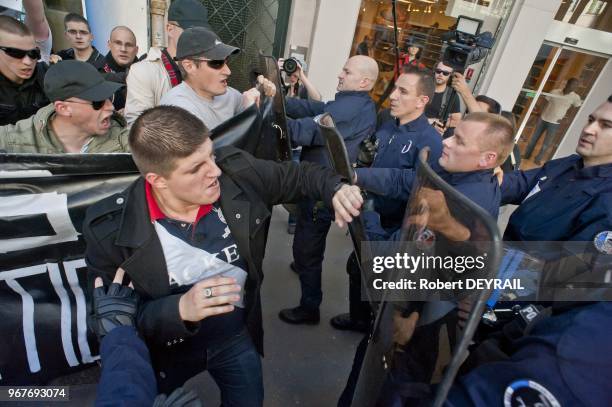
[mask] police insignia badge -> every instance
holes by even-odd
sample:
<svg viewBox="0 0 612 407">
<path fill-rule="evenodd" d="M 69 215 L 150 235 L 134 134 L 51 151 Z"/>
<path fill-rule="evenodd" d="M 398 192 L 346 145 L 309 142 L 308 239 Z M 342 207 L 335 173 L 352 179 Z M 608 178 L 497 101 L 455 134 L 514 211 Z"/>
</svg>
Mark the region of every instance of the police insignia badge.
<svg viewBox="0 0 612 407">
<path fill-rule="evenodd" d="M 602 231 L 596 235 L 593 242 L 596 249 L 603 254 L 612 255 L 612 231 Z"/>
<path fill-rule="evenodd" d="M 561 407 L 560 403 L 550 391 L 540 384 L 531 380 L 519 380 L 510 384 L 506 389 L 504 395 L 504 407 L 534 407 L 538 406 L 547 407 Z"/>
</svg>

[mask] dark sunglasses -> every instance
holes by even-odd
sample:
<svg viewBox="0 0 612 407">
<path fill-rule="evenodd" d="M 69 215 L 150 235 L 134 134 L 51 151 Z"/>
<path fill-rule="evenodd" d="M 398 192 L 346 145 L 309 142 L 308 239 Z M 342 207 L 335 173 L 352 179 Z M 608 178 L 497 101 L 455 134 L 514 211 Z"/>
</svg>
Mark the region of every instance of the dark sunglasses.
<svg viewBox="0 0 612 407">
<path fill-rule="evenodd" d="M 441 74 L 445 76 L 449 76 L 452 72 L 453 71 L 446 71 L 439 69 L 435 69 L 435 73 L 437 74 Z"/>
<path fill-rule="evenodd" d="M 227 62 L 227 60 L 215 60 L 203 59 L 195 58 L 192 60 L 203 61 L 201 62 L 206 62 L 207 66 L 215 70 L 220 70 Z"/>
<path fill-rule="evenodd" d="M 99 101 L 84 102 L 78 101 L 72 101 L 66 100 L 65 102 L 81 104 L 86 104 L 91 105 L 94 110 L 100 110 L 105 104 L 107 100 L 110 100 L 112 104 L 114 101 L 114 93 L 113 96 L 107 99 Z"/>
<path fill-rule="evenodd" d="M 0 50 L 4 51 L 7 55 L 13 58 L 19 59 L 23 59 L 26 55 L 33 60 L 38 60 L 41 58 L 41 54 L 40 49 L 36 48 L 28 50 L 24 50 L 16 48 L 8 47 L 4 47 L 0 46 Z"/>
</svg>

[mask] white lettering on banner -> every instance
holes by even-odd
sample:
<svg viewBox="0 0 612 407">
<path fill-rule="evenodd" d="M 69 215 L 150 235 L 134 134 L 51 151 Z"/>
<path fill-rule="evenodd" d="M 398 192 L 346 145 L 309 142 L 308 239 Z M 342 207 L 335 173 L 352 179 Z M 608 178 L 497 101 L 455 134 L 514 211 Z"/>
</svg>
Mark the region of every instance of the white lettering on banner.
<svg viewBox="0 0 612 407">
<path fill-rule="evenodd" d="M 22 297 L 22 323 L 23 335 L 29 369 L 33 373 L 39 372 L 41 368 L 35 333 L 34 308 L 34 298 L 16 280 L 31 276 L 48 274 L 51 283 L 60 301 L 60 328 L 62 345 L 66 360 L 69 366 L 78 366 L 80 363 L 76 355 L 72 341 L 72 310 L 68 293 L 62 282 L 59 264 L 55 263 L 43 264 L 0 272 L 0 281 L 4 281 L 14 291 Z M 87 267 L 83 258 L 63 263 L 67 279 L 75 296 L 77 313 L 76 319 L 78 336 L 78 343 L 83 363 L 90 363 L 97 360 L 100 356 L 92 356 L 87 339 L 86 303 L 83 291 L 79 284 L 76 272 L 76 268 Z"/>
<path fill-rule="evenodd" d="M 60 300 L 61 308 L 61 323 L 60 321 L 61 329 L 62 346 L 67 361 L 70 366 L 78 366 L 79 362 L 76 356 L 72 342 L 71 335 L 71 330 L 72 326 L 71 319 L 71 310 L 70 301 L 66 290 L 63 284 L 58 264 L 49 263 L 45 266 L 47 267 L 49 276 L 55 290 Z"/>
<path fill-rule="evenodd" d="M 77 340 L 82 360 L 85 364 L 93 362 L 101 358 L 99 356 L 92 356 L 90 348 L 87 339 L 87 320 L 86 301 L 84 293 L 79 283 L 76 271 L 77 269 L 86 267 L 85 259 L 79 259 L 66 262 L 63 262 L 66 277 L 68 282 L 75 297 L 76 302 L 77 324 Z"/>
<path fill-rule="evenodd" d="M 233 262 L 238 260 L 240 258 L 239 257 L 236 244 L 227 247 L 221 250 L 225 253 L 226 258 L 226 262 L 229 263 L 233 263 Z"/>
<path fill-rule="evenodd" d="M 5 253 L 18 250 L 23 250 L 48 245 L 78 240 L 78 233 L 71 221 L 68 210 L 66 194 L 59 194 L 56 192 L 48 193 L 19 195 L 2 197 L 0 201 L 0 214 L 5 217 L 12 216 L 16 216 L 37 215 L 43 213 L 47 215 L 48 220 L 56 234 L 51 236 L 34 236 L 30 237 L 0 240 L 0 253 Z"/>
</svg>

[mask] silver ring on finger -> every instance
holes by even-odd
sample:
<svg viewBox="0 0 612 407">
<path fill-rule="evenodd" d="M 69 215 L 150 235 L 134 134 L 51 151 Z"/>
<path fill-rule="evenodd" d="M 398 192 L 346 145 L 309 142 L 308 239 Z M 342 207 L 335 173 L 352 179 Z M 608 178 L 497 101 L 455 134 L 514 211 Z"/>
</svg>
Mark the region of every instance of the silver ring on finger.
<svg viewBox="0 0 612 407">
<path fill-rule="evenodd" d="M 213 297 L 213 293 L 212 288 L 205 288 L 203 291 L 204 297 L 207 299 Z"/>
</svg>

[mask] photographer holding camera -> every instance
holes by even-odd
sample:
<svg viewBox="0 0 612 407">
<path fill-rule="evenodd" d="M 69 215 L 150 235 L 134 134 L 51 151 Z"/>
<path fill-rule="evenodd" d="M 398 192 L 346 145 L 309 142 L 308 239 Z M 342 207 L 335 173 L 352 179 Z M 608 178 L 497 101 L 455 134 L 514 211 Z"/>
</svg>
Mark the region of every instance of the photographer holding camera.
<svg viewBox="0 0 612 407">
<path fill-rule="evenodd" d="M 322 98 L 319 92 L 310 81 L 304 72 L 303 63 L 297 59 L 292 57 L 286 59 L 280 58 L 278 61 L 279 69 L 285 73 L 284 83 L 285 87 L 285 97 L 292 98 L 308 99 L 316 101 L 321 101 Z"/>
</svg>

